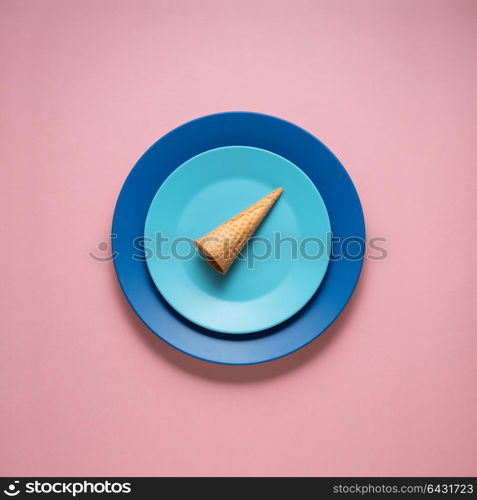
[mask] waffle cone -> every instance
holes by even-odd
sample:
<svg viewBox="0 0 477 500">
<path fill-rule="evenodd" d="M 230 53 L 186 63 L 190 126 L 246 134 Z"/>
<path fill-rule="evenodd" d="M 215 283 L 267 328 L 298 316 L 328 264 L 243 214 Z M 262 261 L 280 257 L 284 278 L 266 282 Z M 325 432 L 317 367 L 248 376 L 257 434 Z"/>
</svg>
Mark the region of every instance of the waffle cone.
<svg viewBox="0 0 477 500">
<path fill-rule="evenodd" d="M 254 233 L 263 220 L 284 190 L 280 187 L 247 208 L 238 214 L 195 241 L 196 247 L 207 260 L 210 265 L 217 271 L 222 274 L 226 274 L 240 252 L 249 239 Z"/>
</svg>

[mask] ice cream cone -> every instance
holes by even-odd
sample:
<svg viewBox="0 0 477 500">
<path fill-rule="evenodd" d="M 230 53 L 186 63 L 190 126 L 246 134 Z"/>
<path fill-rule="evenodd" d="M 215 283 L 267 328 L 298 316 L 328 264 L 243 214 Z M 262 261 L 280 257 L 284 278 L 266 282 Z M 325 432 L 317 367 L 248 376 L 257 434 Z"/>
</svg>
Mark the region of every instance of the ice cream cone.
<svg viewBox="0 0 477 500">
<path fill-rule="evenodd" d="M 227 221 L 217 227 L 202 237 L 194 241 L 197 248 L 215 270 L 222 274 L 226 274 L 239 253 L 261 223 L 283 191 L 284 190 L 280 187 Z"/>
</svg>

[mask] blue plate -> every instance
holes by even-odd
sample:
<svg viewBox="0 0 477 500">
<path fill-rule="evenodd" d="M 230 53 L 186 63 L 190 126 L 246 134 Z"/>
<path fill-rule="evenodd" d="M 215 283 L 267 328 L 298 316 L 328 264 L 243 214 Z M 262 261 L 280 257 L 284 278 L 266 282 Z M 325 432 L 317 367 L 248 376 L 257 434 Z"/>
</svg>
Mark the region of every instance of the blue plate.
<svg viewBox="0 0 477 500">
<path fill-rule="evenodd" d="M 270 328 L 288 319 L 305 305 L 316 291 L 324 276 L 328 265 L 331 240 L 330 222 L 324 203 L 315 186 L 302 170 L 280 156 L 261 149 L 239 146 L 212 149 L 185 162 L 166 179 L 153 199 L 145 223 L 145 243 L 148 268 L 159 291 L 171 306 L 189 320 L 207 329 L 232 334 L 241 334 L 255 332 Z M 194 241 L 280 186 L 284 188 L 283 193 L 244 250 L 225 276 L 218 273 L 195 250 Z"/>
<path fill-rule="evenodd" d="M 316 338 L 336 319 L 347 303 L 357 283 L 362 266 L 365 233 L 363 213 L 357 193 L 346 171 L 331 151 L 312 135 L 291 123 L 271 116 L 246 112 L 231 112 L 206 116 L 187 123 L 170 132 L 154 144 L 139 160 L 127 178 L 118 198 L 113 219 L 112 234 L 112 247 L 115 257 L 114 263 L 120 284 L 129 302 L 139 317 L 154 333 L 173 346 L 190 355 L 213 362 L 228 364 L 250 364 L 263 362 L 284 356 L 301 348 Z M 334 239 L 331 259 L 324 279 L 318 291 L 299 313 L 276 327 L 259 333 L 240 336 L 215 333 L 200 327 L 182 317 L 162 298 L 150 276 L 141 246 L 147 212 L 158 189 L 171 172 L 187 160 L 207 150 L 230 145 L 242 145 L 261 148 L 275 153 L 287 159 L 302 169 L 319 189 L 329 214 Z"/>
</svg>

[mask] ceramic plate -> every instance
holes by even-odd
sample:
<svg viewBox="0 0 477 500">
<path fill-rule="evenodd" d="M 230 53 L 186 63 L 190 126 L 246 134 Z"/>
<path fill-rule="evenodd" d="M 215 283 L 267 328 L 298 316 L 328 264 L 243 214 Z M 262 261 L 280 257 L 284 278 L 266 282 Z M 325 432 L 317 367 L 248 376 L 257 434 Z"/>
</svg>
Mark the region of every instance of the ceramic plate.
<svg viewBox="0 0 477 500">
<path fill-rule="evenodd" d="M 234 334 L 256 332 L 275 326 L 289 318 L 303 307 L 315 293 L 325 274 L 328 265 L 331 231 L 327 210 L 317 189 L 303 171 L 282 157 L 264 150 L 250 147 L 235 146 L 215 149 L 201 154 L 185 162 L 166 179 L 153 199 L 146 220 L 144 233 L 148 268 L 158 289 L 170 305 L 187 319 L 207 329 Z M 196 251 L 193 241 L 243 210 L 278 187 L 283 187 L 284 192 L 226 275 L 218 274 Z"/>
<path fill-rule="evenodd" d="M 115 269 L 124 294 L 136 313 L 150 330 L 180 351 L 204 360 L 226 364 L 249 364 L 265 362 L 287 355 L 303 347 L 323 333 L 344 309 L 354 290 L 360 274 L 364 253 L 363 243 L 365 236 L 364 219 L 359 197 L 347 172 L 333 153 L 315 137 L 303 129 L 285 120 L 262 114 L 246 112 L 228 112 L 203 117 L 189 122 L 173 130 L 160 139 L 140 158 L 123 185 L 114 212 L 112 231 L 112 245 Z M 234 145 L 242 145 L 260 148 L 276 153 L 301 168 L 319 189 L 329 215 L 334 238 L 332 254 L 325 277 L 318 291 L 298 314 L 270 329 L 240 336 L 215 333 L 187 320 L 170 306 L 158 291 L 149 273 L 143 252 L 138 251 L 138 242 L 143 238 L 146 215 L 157 191 L 164 181 L 177 167 L 198 154 L 216 148 Z"/>
</svg>

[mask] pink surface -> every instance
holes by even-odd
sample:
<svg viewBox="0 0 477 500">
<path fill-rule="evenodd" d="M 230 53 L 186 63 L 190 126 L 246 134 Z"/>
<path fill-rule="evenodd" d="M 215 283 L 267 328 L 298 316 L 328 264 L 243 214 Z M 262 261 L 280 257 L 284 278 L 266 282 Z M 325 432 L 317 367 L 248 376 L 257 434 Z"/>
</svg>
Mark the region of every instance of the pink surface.
<svg viewBox="0 0 477 500">
<path fill-rule="evenodd" d="M 1 353 L 0 474 L 13 475 L 477 475 L 477 342 L 476 313 L 476 171 L 477 1 L 149 1 L 2 1 L 0 8 L 2 56 L 1 110 L 2 116 L 0 205 L 2 215 L 1 280 Z M 108 237 L 115 200 L 125 178 L 140 154 L 168 130 L 194 117 L 224 110 L 252 110 L 273 114 L 295 122 L 318 136 L 339 156 L 355 182 L 365 210 L 368 235 L 387 237 L 388 259 L 378 262 L 367 260 L 356 294 L 344 314 L 322 338 L 296 354 L 269 364 L 250 367 L 215 366 L 182 355 L 152 335 L 133 314 L 119 290 L 111 263 L 97 263 L 87 253 L 108 254 L 96 246 Z"/>
</svg>

